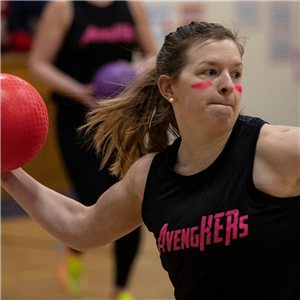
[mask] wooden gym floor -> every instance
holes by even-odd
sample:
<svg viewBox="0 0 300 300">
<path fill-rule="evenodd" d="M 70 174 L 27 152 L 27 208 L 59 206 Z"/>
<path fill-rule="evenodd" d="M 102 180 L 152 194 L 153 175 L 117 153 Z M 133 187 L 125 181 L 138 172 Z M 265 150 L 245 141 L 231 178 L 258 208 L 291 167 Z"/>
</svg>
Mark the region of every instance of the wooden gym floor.
<svg viewBox="0 0 300 300">
<path fill-rule="evenodd" d="M 99 300 L 106 299 L 112 282 L 112 273 L 113 265 L 111 245 L 88 251 L 84 257 L 84 268 L 85 290 L 80 296 L 74 296 L 66 294 L 59 289 L 56 279 L 57 245 L 57 241 L 40 227 L 29 217 L 25 214 L 17 216 L 2 217 L 1 224 L 1 238 L 2 242 L 1 253 L 1 299 L 27 300 L 38 299 L 95 299 Z M 174 299 L 173 293 L 173 289 L 166 273 L 162 268 L 160 264 L 159 255 L 155 243 L 154 237 L 143 226 L 142 235 L 142 240 L 138 255 L 135 262 L 130 279 L 130 290 L 136 299 Z"/>
</svg>

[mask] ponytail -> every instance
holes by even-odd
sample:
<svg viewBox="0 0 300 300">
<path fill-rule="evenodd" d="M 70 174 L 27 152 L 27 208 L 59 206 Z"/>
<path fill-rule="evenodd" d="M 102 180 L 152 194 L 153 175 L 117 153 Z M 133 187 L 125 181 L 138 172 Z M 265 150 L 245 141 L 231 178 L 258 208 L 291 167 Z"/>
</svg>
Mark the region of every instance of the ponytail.
<svg viewBox="0 0 300 300">
<path fill-rule="evenodd" d="M 134 85 L 128 88 L 116 98 L 108 100 L 101 100 L 99 108 L 87 114 L 87 123 L 79 129 L 84 132 L 91 146 L 95 147 L 97 154 L 102 156 L 100 168 L 103 168 L 107 163 L 112 162 L 110 169 L 112 175 L 123 178 L 130 167 L 136 160 L 145 155 L 152 152 L 161 152 L 170 142 L 170 136 L 179 137 L 179 132 L 172 106 L 160 93 L 157 83 L 158 79 L 156 67 L 142 75 L 141 79 L 137 81 Z"/>
</svg>

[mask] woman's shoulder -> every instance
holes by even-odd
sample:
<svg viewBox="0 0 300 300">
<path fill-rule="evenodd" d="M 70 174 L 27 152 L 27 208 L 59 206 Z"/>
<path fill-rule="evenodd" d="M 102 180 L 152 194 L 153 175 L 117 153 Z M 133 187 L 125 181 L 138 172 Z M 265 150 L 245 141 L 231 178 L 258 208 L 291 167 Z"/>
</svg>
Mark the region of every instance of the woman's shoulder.
<svg viewBox="0 0 300 300">
<path fill-rule="evenodd" d="M 51 1 L 47 3 L 45 9 L 47 9 L 53 11 L 60 12 L 64 12 L 70 10 L 72 7 L 72 2 L 70 1 Z"/>
<path fill-rule="evenodd" d="M 69 26 L 73 17 L 74 11 L 74 9 L 72 1 L 51 1 L 46 4 L 44 11 L 44 15 L 45 15 L 44 19 L 48 17 L 50 19 L 54 18 L 54 20 L 58 21 L 62 24 L 59 25 L 64 25 L 65 27 Z"/>
<path fill-rule="evenodd" d="M 299 152 L 300 146 L 299 148 L 300 131 L 298 127 L 271 125 L 265 124 L 261 130 L 257 144 L 254 171 L 254 179 L 256 179 L 257 186 L 264 192 L 277 197 L 288 197 L 300 195 L 299 188 Z"/>
<path fill-rule="evenodd" d="M 142 201 L 143 197 L 145 188 L 148 176 L 149 171 L 153 160 L 155 156 L 158 153 L 150 153 L 138 159 L 130 168 L 126 174 L 123 180 L 126 184 L 128 188 L 138 195 L 138 196 Z"/>
<path fill-rule="evenodd" d="M 288 152 L 294 148 L 298 148 L 299 136 L 299 131 L 300 131 L 299 127 L 288 126 L 278 125 L 273 125 L 265 124 L 261 129 L 259 138 L 258 142 L 259 150 L 263 152 L 267 152 L 268 156 L 270 152 L 276 154 L 281 154 L 282 151 L 286 151 Z M 277 150 L 281 150 L 280 152 Z"/>
<path fill-rule="evenodd" d="M 157 153 L 150 153 L 140 158 L 131 166 L 130 170 L 135 178 L 145 178 L 145 182 L 148 175 L 152 162 L 154 158 Z M 144 179 L 141 180 L 144 181 Z"/>
</svg>

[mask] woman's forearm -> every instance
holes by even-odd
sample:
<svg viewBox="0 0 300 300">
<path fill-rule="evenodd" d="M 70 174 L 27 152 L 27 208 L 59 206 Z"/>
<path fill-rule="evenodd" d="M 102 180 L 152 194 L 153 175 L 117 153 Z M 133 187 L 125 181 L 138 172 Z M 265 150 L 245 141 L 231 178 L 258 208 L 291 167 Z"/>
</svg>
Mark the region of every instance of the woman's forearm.
<svg viewBox="0 0 300 300">
<path fill-rule="evenodd" d="M 33 74 L 47 84 L 50 88 L 59 93 L 67 97 L 69 97 L 79 102 L 84 102 L 93 97 L 93 92 L 92 87 L 82 84 L 70 76 L 69 76 L 60 70 L 54 65 L 50 62 L 46 61 L 39 61 L 37 62 L 29 60 L 30 69 Z"/>
<path fill-rule="evenodd" d="M 66 74 L 60 70 L 54 65 L 51 62 L 45 61 L 34 62 L 30 61 L 29 65 L 32 72 L 37 77 L 46 83 L 49 87 L 55 91 L 80 103 L 85 106 L 90 110 L 98 108 L 98 106 L 94 99 L 94 90 L 92 84 L 86 85 L 81 83 Z"/>
<path fill-rule="evenodd" d="M 1 182 L 2 186 L 19 204 L 22 208 L 48 232 L 55 237 L 73 248 L 80 250 L 86 249 L 86 246 L 81 244 L 84 243 L 84 234 L 82 231 L 81 221 L 86 213 L 88 208 L 79 203 L 52 190 L 42 185 L 21 169 L 18 169 L 13 171 L 1 174 Z"/>
</svg>

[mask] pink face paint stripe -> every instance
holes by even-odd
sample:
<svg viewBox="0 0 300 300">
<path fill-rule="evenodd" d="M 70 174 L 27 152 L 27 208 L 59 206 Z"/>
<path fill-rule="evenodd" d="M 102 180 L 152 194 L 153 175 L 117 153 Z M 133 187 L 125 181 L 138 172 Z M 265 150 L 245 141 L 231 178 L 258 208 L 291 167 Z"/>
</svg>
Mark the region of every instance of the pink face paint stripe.
<svg viewBox="0 0 300 300">
<path fill-rule="evenodd" d="M 206 81 L 202 81 L 204 82 L 200 82 L 195 84 L 191 86 L 191 88 L 200 89 L 204 89 L 209 87 L 212 86 L 212 82 Z"/>
<path fill-rule="evenodd" d="M 235 85 L 235 90 L 236 90 L 241 93 L 242 93 L 242 87 L 239 85 Z"/>
</svg>

